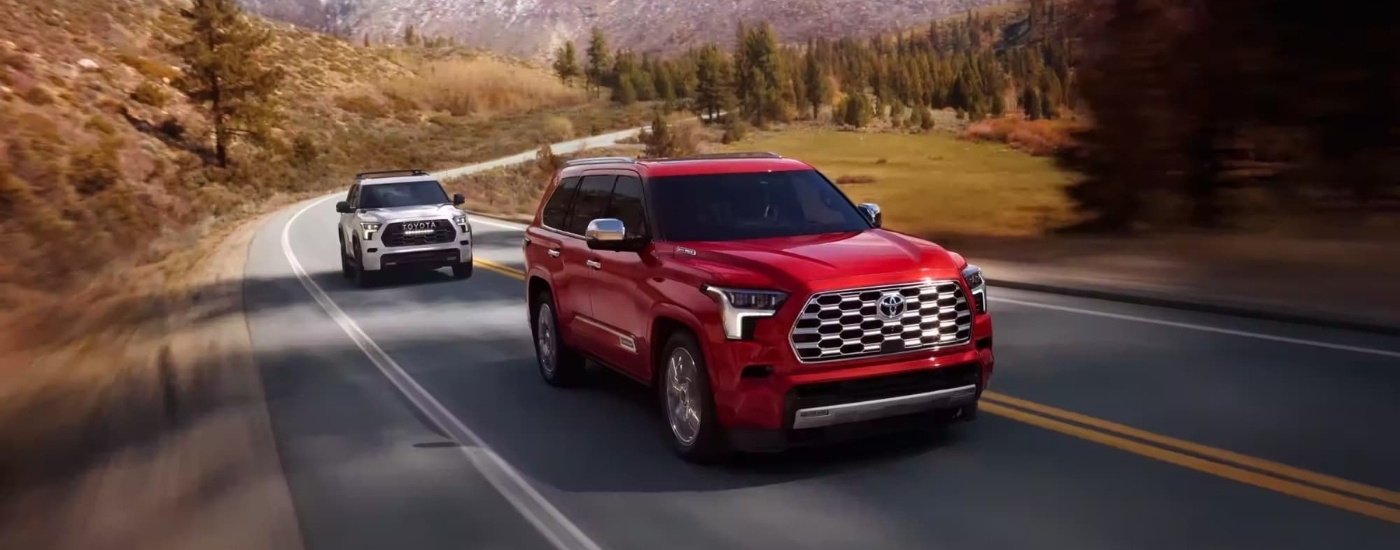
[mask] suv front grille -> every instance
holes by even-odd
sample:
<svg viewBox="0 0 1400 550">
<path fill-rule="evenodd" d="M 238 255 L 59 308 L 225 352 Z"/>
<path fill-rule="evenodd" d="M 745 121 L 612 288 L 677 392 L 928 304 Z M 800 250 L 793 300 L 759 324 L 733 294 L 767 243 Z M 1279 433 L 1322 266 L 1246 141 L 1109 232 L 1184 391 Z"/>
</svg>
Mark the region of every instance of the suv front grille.
<svg viewBox="0 0 1400 550">
<path fill-rule="evenodd" d="M 381 239 L 385 247 L 419 246 L 451 242 L 456 237 L 456 232 L 449 220 L 440 219 L 428 221 L 398 222 L 391 223 L 383 230 Z M 414 230 L 406 231 L 406 226 L 414 226 Z M 426 228 L 417 226 L 428 224 Z"/>
<path fill-rule="evenodd" d="M 959 345 L 970 340 L 972 321 L 971 309 L 961 286 L 957 281 L 948 280 L 835 291 L 815 294 L 808 300 L 793 327 L 790 340 L 798 359 L 803 362 L 813 362 L 850 359 Z M 882 312 L 881 301 L 887 302 Z"/>
</svg>

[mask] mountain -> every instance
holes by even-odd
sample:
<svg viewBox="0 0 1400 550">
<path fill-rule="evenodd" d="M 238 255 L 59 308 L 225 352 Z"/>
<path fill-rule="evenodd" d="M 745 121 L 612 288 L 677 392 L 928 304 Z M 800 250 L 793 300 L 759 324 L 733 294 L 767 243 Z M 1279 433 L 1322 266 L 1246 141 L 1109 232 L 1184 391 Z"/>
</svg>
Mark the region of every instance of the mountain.
<svg viewBox="0 0 1400 550">
<path fill-rule="evenodd" d="M 449 37 L 469 45 L 523 57 L 544 57 L 566 40 L 585 41 L 593 25 L 603 30 L 612 44 L 639 51 L 670 52 L 713 40 L 727 46 L 733 41 L 736 20 L 773 22 L 782 41 L 802 41 L 815 36 L 862 36 L 890 30 L 922 26 L 930 20 L 955 15 L 966 10 L 1009 3 L 1014 0 L 686 0 L 242 0 L 250 11 L 326 32 L 354 38 L 398 41 L 410 24 L 419 35 Z"/>
</svg>

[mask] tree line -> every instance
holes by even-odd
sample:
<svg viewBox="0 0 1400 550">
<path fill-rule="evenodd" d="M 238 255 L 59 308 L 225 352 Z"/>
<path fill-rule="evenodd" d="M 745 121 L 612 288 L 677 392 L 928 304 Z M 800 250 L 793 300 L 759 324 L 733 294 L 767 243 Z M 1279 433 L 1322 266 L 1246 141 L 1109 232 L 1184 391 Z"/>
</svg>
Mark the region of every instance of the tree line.
<svg viewBox="0 0 1400 550">
<path fill-rule="evenodd" d="M 569 41 L 555 51 L 553 70 L 565 83 L 580 83 L 595 95 L 608 88 L 617 102 L 655 101 L 701 114 L 736 112 L 742 120 L 758 125 L 819 117 L 825 108 L 831 108 L 834 121 L 860 127 L 876 116 L 921 122 L 930 109 L 952 109 L 972 121 L 1019 111 L 1031 118 L 1056 118 L 1073 103 L 1069 36 L 1054 30 L 1055 9 L 1047 3 L 1034 2 L 1028 11 L 989 16 L 970 12 L 964 18 L 931 22 L 924 30 L 870 38 L 818 38 L 799 45 L 781 44 L 771 23 L 737 23 L 731 49 L 709 42 L 673 56 L 660 57 L 612 47 L 604 34 L 595 28 L 583 49 Z"/>
</svg>

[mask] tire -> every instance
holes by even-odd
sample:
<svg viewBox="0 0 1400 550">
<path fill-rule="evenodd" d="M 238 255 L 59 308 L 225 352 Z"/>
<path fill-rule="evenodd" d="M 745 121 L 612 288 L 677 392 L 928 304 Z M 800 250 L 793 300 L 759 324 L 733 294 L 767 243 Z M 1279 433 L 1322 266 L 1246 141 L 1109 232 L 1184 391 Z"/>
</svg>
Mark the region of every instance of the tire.
<svg viewBox="0 0 1400 550">
<path fill-rule="evenodd" d="M 579 385 L 585 377 L 586 362 L 582 355 L 567 347 L 563 342 L 558 329 L 558 320 L 552 293 L 543 290 L 534 301 L 535 312 L 532 318 L 532 333 L 537 359 L 537 367 L 546 384 L 557 387 L 571 387 Z"/>
<path fill-rule="evenodd" d="M 694 463 L 710 464 L 722 461 L 731 454 L 725 431 L 718 421 L 706 363 L 700 345 L 689 331 L 677 331 L 669 336 L 660 354 L 658 396 L 665 426 L 674 450 L 681 458 Z"/>
<path fill-rule="evenodd" d="M 463 262 L 452 266 L 452 274 L 455 279 L 468 279 L 473 275 L 474 265 L 471 261 Z"/>
<path fill-rule="evenodd" d="M 346 279 L 353 279 L 355 275 L 354 270 L 354 264 L 352 258 L 345 251 L 345 244 L 343 234 L 337 229 L 341 262 L 342 274 Z"/>
</svg>

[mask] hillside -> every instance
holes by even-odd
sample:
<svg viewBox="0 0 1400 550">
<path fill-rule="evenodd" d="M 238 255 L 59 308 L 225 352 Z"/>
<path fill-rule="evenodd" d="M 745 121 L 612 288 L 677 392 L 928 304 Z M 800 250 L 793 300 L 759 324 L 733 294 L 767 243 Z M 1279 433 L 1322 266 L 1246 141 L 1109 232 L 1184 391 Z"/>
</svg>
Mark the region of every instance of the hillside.
<svg viewBox="0 0 1400 550">
<path fill-rule="evenodd" d="M 929 20 L 956 14 L 968 9 L 1007 3 L 1007 0 L 888 0 L 874 3 L 867 0 L 699 0 L 683 2 L 668 0 L 242 0 L 249 9 L 269 16 L 360 40 L 367 36 L 376 41 L 398 41 L 410 25 L 421 35 L 451 37 L 470 45 L 519 56 L 542 57 L 567 40 L 581 41 L 595 25 L 615 42 L 638 51 L 670 52 L 715 40 L 726 46 L 732 44 L 736 20 L 772 22 L 784 41 L 802 41 L 817 37 L 832 37 L 833 31 L 848 36 L 860 36 L 923 25 Z"/>
<path fill-rule="evenodd" d="M 234 220 L 283 197 L 340 188 L 353 171 L 394 166 L 445 167 L 528 149 L 543 141 L 641 122 L 646 108 L 619 109 L 562 85 L 545 72 L 519 62 L 455 48 L 371 48 L 283 23 L 252 21 L 273 34 L 257 63 L 280 67 L 288 73 L 275 98 L 280 115 L 268 144 L 235 146 L 233 165 L 223 169 L 209 164 L 211 142 L 206 119 L 171 83 L 181 75 L 180 62 L 169 48 L 189 34 L 177 0 L 125 0 L 119 10 L 99 0 L 58 0 L 41 4 L 27 0 L 0 1 L 0 108 L 0 227 L 9 241 L 0 265 L 0 308 L 9 314 L 30 307 L 50 309 L 82 287 L 100 295 L 104 277 L 120 282 L 124 269 L 161 258 L 188 245 L 189 232 L 211 227 L 213 220 Z M 46 319 L 67 330 L 80 330 L 56 313 Z M 0 317 L 4 335 L 21 339 L 28 331 L 14 330 Z"/>
</svg>

